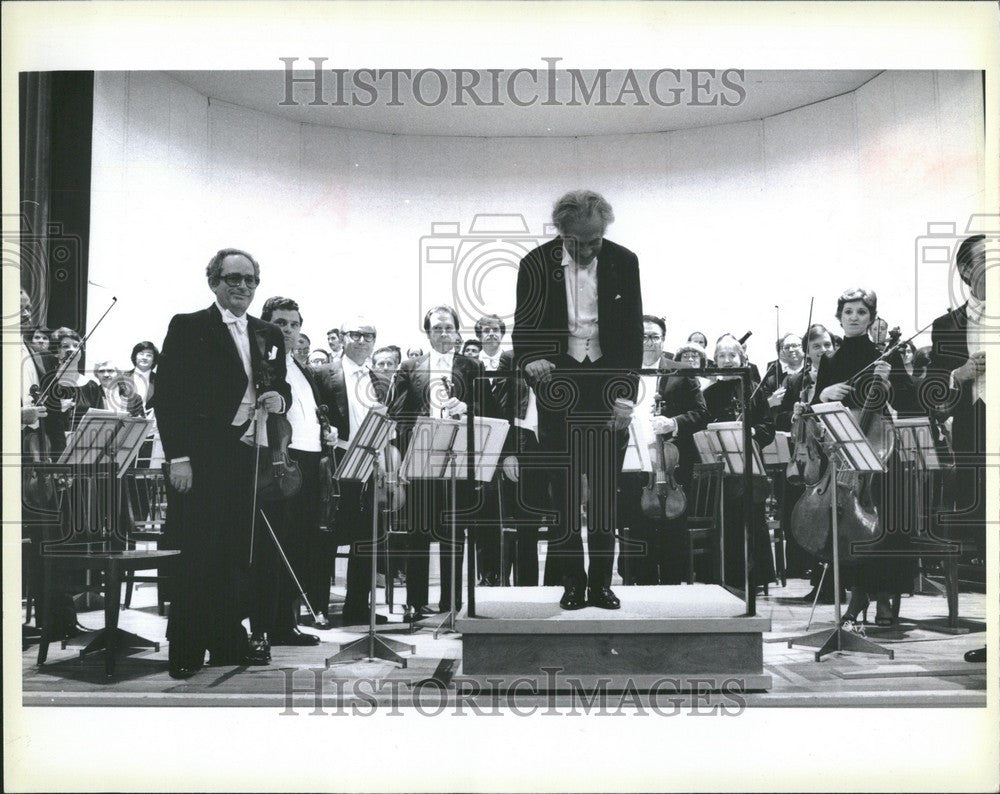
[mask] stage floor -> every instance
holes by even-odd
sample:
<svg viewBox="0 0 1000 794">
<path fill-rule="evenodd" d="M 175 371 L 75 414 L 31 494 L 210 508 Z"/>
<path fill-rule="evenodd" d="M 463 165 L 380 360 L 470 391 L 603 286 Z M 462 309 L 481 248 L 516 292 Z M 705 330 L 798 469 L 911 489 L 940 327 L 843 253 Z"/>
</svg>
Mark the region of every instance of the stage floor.
<svg viewBox="0 0 1000 794">
<path fill-rule="evenodd" d="M 785 640 L 805 633 L 811 605 L 800 598 L 810 587 L 805 580 L 789 580 L 787 587 L 771 586 L 770 595 L 757 597 L 758 614 L 772 624 L 763 636 L 764 672 L 772 677 L 771 691 L 745 694 L 746 706 L 984 706 L 986 702 L 986 665 L 964 663 L 963 652 L 984 645 L 983 632 L 953 636 L 932 631 L 930 622 L 947 614 L 943 596 L 921 595 L 903 596 L 900 625 L 886 630 L 866 625 L 867 637 L 895 651 L 895 660 L 863 654 L 834 653 L 815 663 L 811 648 L 788 648 Z M 270 667 L 205 668 L 187 681 L 175 681 L 167 675 L 166 619 L 156 614 L 154 586 L 138 586 L 131 609 L 121 611 L 120 627 L 164 643 L 159 652 L 145 651 L 118 658 L 118 680 L 105 684 L 101 654 L 79 659 L 74 647 L 50 646 L 48 664 L 37 667 L 37 645 L 22 651 L 23 704 L 31 706 L 252 706 L 282 709 L 287 676 L 293 675 L 296 689 L 313 680 L 308 670 L 325 670 L 325 661 L 343 643 L 357 638 L 360 632 L 337 629 L 319 633 L 322 643 L 310 648 L 275 647 Z M 397 614 L 390 616 L 390 635 L 416 646 L 405 670 L 384 661 L 338 663 L 323 673 L 326 681 L 396 683 L 376 692 L 378 703 L 407 707 L 416 700 L 438 705 L 444 691 L 452 698 L 462 654 L 460 637 L 446 633 L 435 639 L 428 628 L 410 634 Z M 654 588 L 616 588 L 623 601 L 619 621 L 668 613 L 676 618 L 687 612 L 711 612 L 722 618 L 742 614 L 742 602 L 717 588 L 696 585 L 679 587 L 668 605 L 650 601 Z M 514 588 L 478 588 L 477 608 L 485 616 L 504 603 L 517 602 L 535 620 L 550 622 L 560 589 L 535 588 L 525 594 Z M 986 619 L 985 594 L 961 593 L 962 618 L 979 621 Z M 811 630 L 833 627 L 833 606 L 818 606 Z M 599 619 L 600 610 L 590 608 L 559 617 L 566 623 Z M 324 690 L 324 702 L 334 706 L 344 698 L 344 689 L 331 685 Z M 80 623 L 95 628 L 102 626 L 103 612 L 80 613 Z M 334 588 L 334 601 L 342 599 L 343 588 Z M 531 702 L 533 696 L 522 692 L 519 701 Z M 311 707 L 313 695 L 298 696 Z M 721 596 L 704 598 L 712 590 Z"/>
</svg>

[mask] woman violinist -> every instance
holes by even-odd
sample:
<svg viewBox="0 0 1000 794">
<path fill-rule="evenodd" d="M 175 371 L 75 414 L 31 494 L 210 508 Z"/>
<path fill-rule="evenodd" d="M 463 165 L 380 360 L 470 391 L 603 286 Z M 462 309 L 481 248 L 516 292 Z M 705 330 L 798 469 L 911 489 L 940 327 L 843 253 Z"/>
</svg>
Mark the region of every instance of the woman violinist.
<svg viewBox="0 0 1000 794">
<path fill-rule="evenodd" d="M 844 330 L 843 342 L 833 355 L 820 360 L 812 402 L 839 402 L 856 412 L 867 408 L 876 410 L 879 419 L 888 421 L 889 406 L 900 416 L 920 414 L 917 396 L 897 348 L 883 360 L 868 333 L 877 315 L 877 296 L 873 291 L 858 288 L 845 291 L 838 299 L 836 315 Z M 905 553 L 911 532 L 906 517 L 914 512 L 898 504 L 904 491 L 900 467 L 894 454 L 888 454 L 886 475 L 872 475 L 871 501 L 878 516 L 880 537 L 865 549 L 841 550 L 843 582 L 852 592 L 844 619 L 854 622 L 873 596 L 877 602 L 876 625 L 889 627 L 895 620 L 889 598 L 910 587 L 913 573 L 913 558 Z"/>
</svg>

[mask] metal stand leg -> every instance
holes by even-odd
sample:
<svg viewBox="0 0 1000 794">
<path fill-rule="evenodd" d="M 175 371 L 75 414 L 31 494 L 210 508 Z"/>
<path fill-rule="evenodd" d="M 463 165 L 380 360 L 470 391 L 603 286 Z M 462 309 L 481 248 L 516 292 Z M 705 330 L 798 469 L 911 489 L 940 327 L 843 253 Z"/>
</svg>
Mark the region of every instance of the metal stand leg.
<svg viewBox="0 0 1000 794">
<path fill-rule="evenodd" d="M 840 574 L 838 542 L 836 464 L 835 458 L 831 454 L 830 459 L 831 473 L 831 530 L 834 585 L 834 599 L 836 627 L 800 637 L 787 641 L 790 649 L 793 645 L 818 648 L 813 657 L 818 663 L 824 655 L 834 651 L 852 651 L 887 655 L 891 661 L 894 657 L 894 652 L 841 627 L 842 615 L 840 596 Z"/>
<path fill-rule="evenodd" d="M 380 636 L 376 630 L 377 555 L 378 545 L 378 495 L 383 484 L 377 452 L 373 453 L 374 467 L 372 486 L 372 534 L 369 606 L 369 628 L 365 636 L 340 646 L 337 653 L 326 659 L 326 668 L 337 662 L 365 659 L 370 662 L 380 659 L 398 663 L 404 668 L 407 666 L 406 660 L 396 652 L 408 649 L 411 655 L 415 653 L 415 646 Z"/>
<path fill-rule="evenodd" d="M 457 481 L 456 458 L 454 452 L 449 452 L 449 463 L 451 471 L 450 485 L 451 489 L 450 501 L 451 505 L 451 524 L 450 528 L 451 544 L 449 552 L 450 564 L 450 610 L 435 629 L 433 636 L 436 640 L 442 631 L 457 633 L 455 621 L 457 612 L 456 605 L 456 571 L 457 567 L 456 554 L 457 543 L 456 520 L 456 485 Z M 470 535 L 469 544 L 474 544 L 474 540 Z"/>
</svg>

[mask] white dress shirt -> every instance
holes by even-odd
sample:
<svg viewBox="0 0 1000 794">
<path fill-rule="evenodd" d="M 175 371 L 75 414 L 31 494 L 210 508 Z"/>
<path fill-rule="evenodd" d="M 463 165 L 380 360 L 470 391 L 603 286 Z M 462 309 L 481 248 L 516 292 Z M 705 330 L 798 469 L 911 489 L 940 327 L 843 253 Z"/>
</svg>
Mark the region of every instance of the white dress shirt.
<svg viewBox="0 0 1000 794">
<path fill-rule="evenodd" d="M 249 420 L 252 416 L 257 396 L 253 378 L 250 351 L 250 344 L 247 327 L 247 318 L 245 314 L 238 318 L 228 310 L 223 308 L 216 300 L 216 304 L 233 339 L 247 377 L 247 387 L 236 413 L 231 422 L 232 426 L 239 426 Z"/>
<path fill-rule="evenodd" d="M 597 283 L 597 256 L 585 265 L 579 265 L 572 259 L 564 244 L 562 262 L 567 300 L 568 322 L 568 354 L 578 362 L 598 360 L 602 354 L 599 341 L 599 329 Z"/>
<path fill-rule="evenodd" d="M 345 386 L 348 404 L 350 439 L 354 437 L 368 413 L 378 402 L 371 380 L 371 362 L 368 358 L 360 366 L 346 356 L 342 356 L 341 361 L 345 379 Z M 348 445 L 348 440 L 338 439 L 337 445 L 345 449 Z"/>
<path fill-rule="evenodd" d="M 985 313 L 985 301 L 980 301 L 971 295 L 966 308 L 967 318 L 967 344 L 969 355 L 985 350 L 985 341 L 986 333 L 984 321 Z M 981 399 L 985 401 L 985 373 L 978 373 L 971 383 L 971 395 L 973 403 Z"/>
<path fill-rule="evenodd" d="M 149 377 L 148 373 L 143 373 L 137 368 L 132 371 L 132 379 L 135 389 L 136 394 L 142 399 L 143 407 L 146 403 L 149 385 Z"/>
<path fill-rule="evenodd" d="M 292 401 L 286 415 L 292 429 L 292 435 L 288 447 L 307 452 L 320 452 L 322 448 L 320 439 L 321 431 L 316 411 L 317 406 L 313 392 L 308 380 L 294 360 L 291 354 L 286 354 L 287 378 L 291 391 Z"/>
<path fill-rule="evenodd" d="M 483 366 L 486 371 L 496 371 L 499 367 L 500 359 L 502 354 L 502 350 L 498 349 L 495 355 L 491 356 L 486 353 L 485 350 L 481 350 L 478 357 Z"/>
</svg>

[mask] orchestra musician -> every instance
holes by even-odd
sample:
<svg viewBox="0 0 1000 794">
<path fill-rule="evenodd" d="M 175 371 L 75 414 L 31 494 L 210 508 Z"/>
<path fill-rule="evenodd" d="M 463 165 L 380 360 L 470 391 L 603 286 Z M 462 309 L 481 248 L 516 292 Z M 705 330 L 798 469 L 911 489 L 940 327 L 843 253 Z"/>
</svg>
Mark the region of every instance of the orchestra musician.
<svg viewBox="0 0 1000 794">
<path fill-rule="evenodd" d="M 405 458 L 417 417 L 460 419 L 467 413 L 469 404 L 474 403 L 476 416 L 500 416 L 480 361 L 454 352 L 459 318 L 452 306 L 440 305 L 430 309 L 424 317 L 423 326 L 431 348 L 431 353 L 404 361 L 394 375 L 388 400 L 389 417 L 397 421 L 397 440 L 401 455 Z M 432 538 L 440 541 L 439 552 L 441 580 L 439 612 L 450 610 L 451 594 L 451 555 L 453 551 L 457 562 L 455 604 L 461 606 L 462 578 L 461 562 L 464 548 L 463 526 L 457 526 L 455 549 L 451 542 L 451 523 L 446 517 L 451 510 L 447 480 L 411 480 L 406 487 L 407 552 L 406 577 L 407 599 L 404 621 L 413 622 L 431 614 L 428 608 L 429 548 Z M 460 513 L 469 511 L 481 501 L 481 492 L 465 479 L 459 478 L 455 495 L 456 509 Z M 474 389 L 474 382 L 478 377 L 480 386 Z"/>
<path fill-rule="evenodd" d="M 556 517 L 547 553 L 561 556 L 564 593 L 559 603 L 563 609 L 574 610 L 590 605 L 606 609 L 619 609 L 620 603 L 610 586 L 613 568 L 616 488 L 627 445 L 629 424 L 638 387 L 637 371 L 642 361 L 642 306 L 638 260 L 633 252 L 604 238 L 607 226 L 615 219 L 610 204 L 596 192 L 583 190 L 566 193 L 555 204 L 552 217 L 559 236 L 528 253 L 520 262 L 517 278 L 515 320 L 512 338 L 516 368 L 524 373 L 538 394 L 539 442 L 543 451 L 563 460 L 552 472 L 551 486 Z M 587 527 L 589 568 L 585 567 L 581 527 L 580 496 L 584 472 L 588 483 Z"/>
<path fill-rule="evenodd" d="M 386 404 L 390 382 L 388 373 L 372 366 L 372 356 L 377 336 L 375 324 L 361 315 L 347 320 L 342 324 L 339 336 L 343 346 L 340 361 L 315 372 L 321 404 L 326 405 L 328 421 L 336 431 L 334 462 L 338 466 L 369 411 L 376 406 Z M 349 546 L 345 600 L 341 620 L 342 627 L 367 623 L 370 617 L 372 500 L 370 485 L 356 480 L 340 481 L 340 492 L 336 523 L 333 529 L 333 546 L 323 556 L 321 564 L 324 568 L 323 581 L 316 586 L 326 588 L 321 607 L 326 611 L 336 546 Z M 385 616 L 376 615 L 377 622 L 386 622 Z"/>
<path fill-rule="evenodd" d="M 673 355 L 662 350 L 666 330 L 664 318 L 646 315 L 643 319 L 643 369 L 659 369 L 659 375 L 642 375 L 635 420 L 648 422 L 650 439 L 658 435 L 668 437 L 676 446 L 680 458 L 672 476 L 683 489 L 689 485 L 696 454 L 692 435 L 705 427 L 707 411 L 699 383 L 693 370 L 678 369 Z M 629 543 L 623 543 L 619 553 L 619 571 L 625 584 L 651 585 L 662 584 L 680 584 L 685 575 L 687 510 L 674 518 L 646 516 L 641 508 L 641 493 L 652 472 L 623 472 L 620 479 L 619 526 L 630 527 Z"/>
<path fill-rule="evenodd" d="M 297 493 L 283 500 L 261 501 L 261 507 L 285 554 L 288 562 L 303 588 L 307 585 L 322 553 L 319 514 L 319 466 L 323 440 L 317 413 L 319 398 L 312 374 L 296 355 L 302 318 L 297 302 L 289 298 L 277 296 L 267 299 L 262 307 L 261 319 L 278 327 L 284 336 L 286 380 L 292 394 L 285 416 L 292 430 L 286 453 L 301 471 L 301 485 Z M 254 557 L 251 569 L 250 646 L 268 656 L 272 646 L 311 646 L 320 643 L 316 635 L 301 632 L 297 625 L 297 603 L 299 593 L 265 525 L 258 521 L 254 539 Z M 310 603 L 321 617 L 327 608 L 324 599 L 314 604 L 310 597 Z"/>
<path fill-rule="evenodd" d="M 985 314 L 986 276 L 985 235 L 974 235 L 961 242 L 956 257 L 956 267 L 969 292 L 967 303 L 937 318 L 933 323 L 931 361 L 920 391 L 935 419 L 942 422 L 952 418 L 951 438 L 955 461 L 955 475 L 948 500 L 955 508 L 955 517 L 941 516 L 941 522 L 951 534 L 971 539 L 980 559 L 986 559 L 985 509 L 986 505 L 986 397 L 985 380 L 987 332 L 988 327 Z M 967 652 L 965 659 L 971 662 L 986 662 L 986 651 L 984 647 Z"/>
<path fill-rule="evenodd" d="M 877 295 L 871 290 L 857 288 L 846 291 L 838 298 L 836 316 L 844 331 L 843 342 L 833 355 L 820 358 L 812 403 L 838 401 L 855 410 L 863 409 L 867 400 L 881 414 L 887 414 L 890 406 L 900 417 L 920 414 L 915 391 L 897 350 L 884 361 L 868 332 L 877 315 Z M 874 476 L 876 505 L 881 535 L 878 543 L 880 554 L 876 555 L 859 550 L 841 566 L 844 584 L 851 590 L 851 599 L 844 614 L 844 620 L 854 622 L 873 596 L 876 600 L 876 626 L 891 626 L 895 620 L 890 599 L 910 587 L 914 570 L 912 557 L 906 553 L 912 530 L 907 517 L 913 511 L 898 503 L 905 488 L 901 481 L 902 471 L 894 454 L 889 458 L 886 477 Z M 867 369 L 871 369 L 871 376 L 851 380 Z"/>
<path fill-rule="evenodd" d="M 805 359 L 802 341 L 800 337 L 789 332 L 776 341 L 776 346 L 778 357 L 775 361 L 769 362 L 761 389 L 772 409 L 776 409 L 781 403 L 791 377 L 800 373 L 804 366 Z"/>
<path fill-rule="evenodd" d="M 774 439 L 774 424 L 767 402 L 759 390 L 754 393 L 750 403 L 750 417 L 742 417 L 741 380 L 735 377 L 719 376 L 703 392 L 708 414 L 708 422 L 750 421 L 753 440 L 760 449 L 766 446 Z M 744 496 L 742 475 L 731 475 L 724 478 L 724 532 L 725 584 L 742 589 L 745 584 L 744 543 Z M 775 572 L 766 520 L 763 488 L 755 487 L 752 513 L 750 517 L 750 530 L 754 535 L 754 557 L 751 561 L 750 586 L 761 586 L 774 582 Z M 744 348 L 734 336 L 727 334 L 717 340 L 714 356 L 717 368 L 734 368 L 748 366 Z"/>
<path fill-rule="evenodd" d="M 266 664 L 266 654 L 251 648 L 241 621 L 245 617 L 251 545 L 255 457 L 253 434 L 255 409 L 283 414 L 292 399 L 286 378 L 286 353 L 280 329 L 246 313 L 260 281 L 260 267 L 249 253 L 236 249 L 222 249 L 212 257 L 206 269 L 207 282 L 216 299 L 206 310 L 173 316 L 164 341 L 158 371 L 156 416 L 165 456 L 169 462 L 169 486 L 166 532 L 172 545 L 182 551 L 173 570 L 175 581 L 168 624 L 169 672 L 174 679 L 190 678 L 203 664 L 206 649 L 214 665 Z"/>
</svg>

